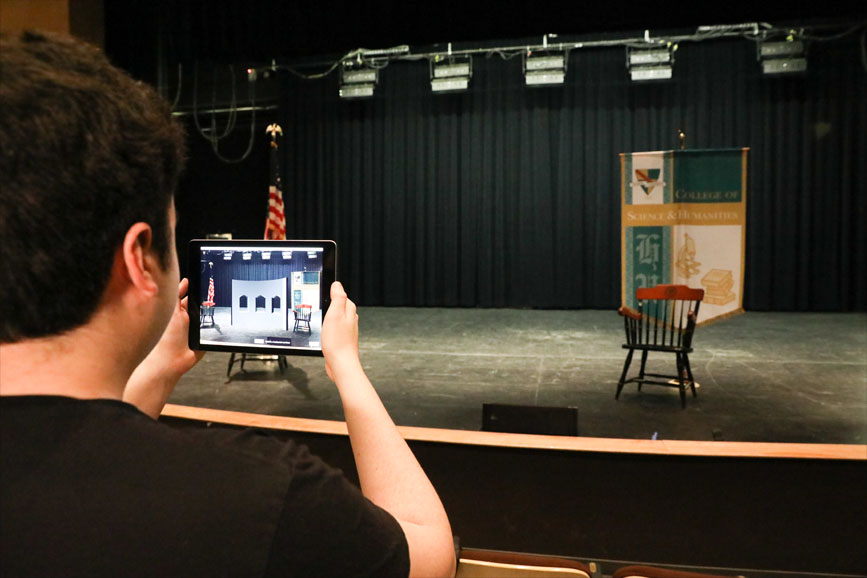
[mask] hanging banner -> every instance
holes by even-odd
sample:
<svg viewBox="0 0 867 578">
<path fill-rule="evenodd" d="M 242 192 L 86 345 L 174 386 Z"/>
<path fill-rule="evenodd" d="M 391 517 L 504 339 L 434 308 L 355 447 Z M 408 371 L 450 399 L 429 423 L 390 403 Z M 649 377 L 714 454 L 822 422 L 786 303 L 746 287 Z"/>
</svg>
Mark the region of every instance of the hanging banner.
<svg viewBox="0 0 867 578">
<path fill-rule="evenodd" d="M 748 148 L 738 149 L 621 153 L 621 190 L 622 304 L 636 308 L 635 292 L 638 288 L 670 283 L 705 289 L 705 296 L 700 309 L 698 323 L 703 323 L 741 312 L 744 279 Z"/>
</svg>

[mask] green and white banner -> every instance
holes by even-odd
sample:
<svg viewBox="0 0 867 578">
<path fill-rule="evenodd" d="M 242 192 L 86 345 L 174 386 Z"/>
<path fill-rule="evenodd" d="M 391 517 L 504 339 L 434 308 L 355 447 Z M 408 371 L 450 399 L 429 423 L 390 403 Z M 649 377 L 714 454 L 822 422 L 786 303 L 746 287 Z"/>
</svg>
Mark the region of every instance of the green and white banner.
<svg viewBox="0 0 867 578">
<path fill-rule="evenodd" d="M 739 149 L 621 153 L 622 199 L 621 245 L 622 249 L 622 304 L 635 308 L 635 289 L 666 283 L 681 284 L 706 290 L 699 316 L 699 324 L 741 312 L 744 281 L 747 163 L 748 149 Z"/>
</svg>

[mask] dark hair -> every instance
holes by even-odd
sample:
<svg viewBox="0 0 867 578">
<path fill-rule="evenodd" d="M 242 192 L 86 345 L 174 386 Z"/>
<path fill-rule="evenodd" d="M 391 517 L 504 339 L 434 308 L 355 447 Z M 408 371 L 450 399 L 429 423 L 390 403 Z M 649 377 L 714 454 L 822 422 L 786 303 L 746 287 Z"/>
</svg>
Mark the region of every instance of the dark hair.
<svg viewBox="0 0 867 578">
<path fill-rule="evenodd" d="M 169 108 L 153 89 L 111 65 L 100 50 L 70 38 L 26 31 L 19 37 L 0 35 L 0 342 L 14 342 L 22 339 L 59 334 L 86 323 L 97 309 L 107 286 L 115 254 L 131 224 L 144 221 L 152 227 L 154 248 L 165 266 L 171 250 L 168 211 L 184 158 L 183 130 L 172 119 Z"/>
</svg>

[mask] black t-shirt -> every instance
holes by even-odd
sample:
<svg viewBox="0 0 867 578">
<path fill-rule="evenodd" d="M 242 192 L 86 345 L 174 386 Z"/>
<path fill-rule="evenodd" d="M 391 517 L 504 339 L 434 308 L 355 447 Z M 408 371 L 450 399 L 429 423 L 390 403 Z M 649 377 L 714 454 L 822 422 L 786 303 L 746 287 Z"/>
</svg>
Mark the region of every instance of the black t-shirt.
<svg viewBox="0 0 867 578">
<path fill-rule="evenodd" d="M 154 421 L 129 404 L 111 400 L 82 400 L 49 396 L 0 397 L 0 572 L 4 576 L 360 576 L 408 576 L 409 556 L 405 537 L 395 518 L 366 499 L 345 477 L 300 446 L 272 438 L 254 430 L 234 431 L 220 430 L 180 431 Z"/>
</svg>

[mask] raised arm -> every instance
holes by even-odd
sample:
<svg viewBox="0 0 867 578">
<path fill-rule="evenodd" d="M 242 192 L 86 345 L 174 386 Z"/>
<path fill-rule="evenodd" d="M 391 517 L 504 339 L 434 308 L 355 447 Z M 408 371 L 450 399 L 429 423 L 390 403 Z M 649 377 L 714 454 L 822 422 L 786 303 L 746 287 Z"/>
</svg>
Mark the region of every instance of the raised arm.
<svg viewBox="0 0 867 578">
<path fill-rule="evenodd" d="M 336 384 L 341 398 L 362 491 L 370 500 L 394 516 L 403 529 L 409 546 L 411 576 L 453 576 L 455 569 L 453 538 L 448 518 L 435 490 L 391 419 L 361 366 L 358 350 L 358 319 L 354 303 L 349 300 L 341 284 L 335 281 L 331 289 L 331 304 L 323 322 L 322 344 L 328 375 Z"/>
<path fill-rule="evenodd" d="M 158 418 L 167 400 L 181 376 L 194 366 L 203 356 L 205 352 L 195 352 L 189 349 L 188 342 L 189 319 L 186 293 L 190 282 L 186 278 L 181 280 L 178 287 L 178 301 L 171 319 L 158 343 L 130 376 L 123 393 L 123 400 L 134 405 L 140 410 L 154 419 Z"/>
</svg>

